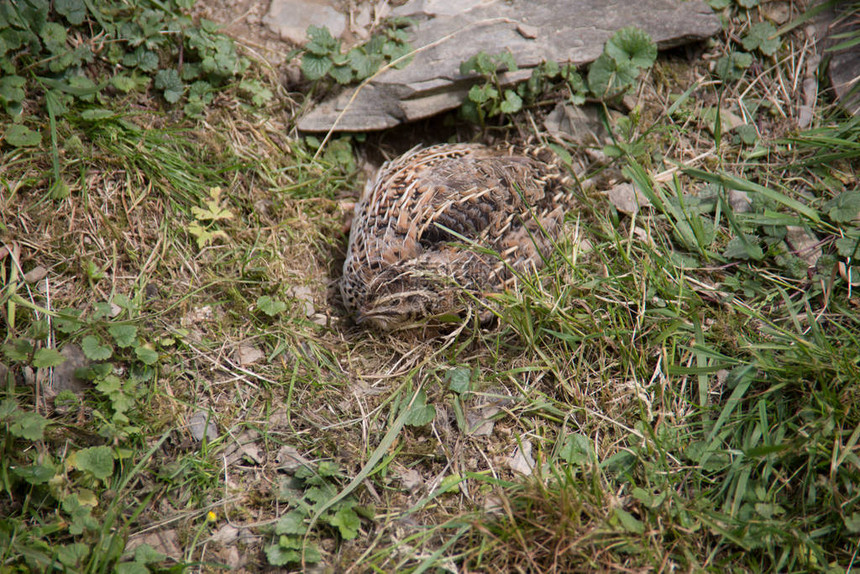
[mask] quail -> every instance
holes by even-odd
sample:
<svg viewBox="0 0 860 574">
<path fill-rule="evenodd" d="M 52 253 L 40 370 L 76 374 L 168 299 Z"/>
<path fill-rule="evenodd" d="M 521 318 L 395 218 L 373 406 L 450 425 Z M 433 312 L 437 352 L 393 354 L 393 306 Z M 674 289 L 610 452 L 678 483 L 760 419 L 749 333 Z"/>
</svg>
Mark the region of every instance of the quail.
<svg viewBox="0 0 860 574">
<path fill-rule="evenodd" d="M 416 148 L 382 166 L 355 207 L 340 287 L 345 306 L 359 323 L 385 332 L 407 328 L 426 319 L 462 311 L 471 298 L 508 289 L 520 274 L 542 267 L 560 233 L 565 212 L 573 206 L 569 177 L 551 160 L 538 159 L 541 154 L 475 144 L 442 144 L 425 148 Z"/>
</svg>

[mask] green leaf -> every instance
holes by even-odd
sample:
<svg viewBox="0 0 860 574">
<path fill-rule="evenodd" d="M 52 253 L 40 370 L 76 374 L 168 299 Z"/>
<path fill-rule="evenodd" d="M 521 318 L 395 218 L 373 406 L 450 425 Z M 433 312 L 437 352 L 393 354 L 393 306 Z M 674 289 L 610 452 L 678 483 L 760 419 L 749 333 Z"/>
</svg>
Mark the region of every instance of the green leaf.
<svg viewBox="0 0 860 574">
<path fill-rule="evenodd" d="M 572 433 L 567 435 L 564 443 L 559 453 L 560 457 L 567 462 L 578 465 L 584 465 L 595 461 L 596 458 L 591 441 L 586 436 L 579 433 Z"/>
<path fill-rule="evenodd" d="M 110 78 L 110 82 L 112 86 L 121 92 L 126 93 L 130 92 L 138 87 L 138 82 L 132 77 L 125 74 L 118 74 Z"/>
<path fill-rule="evenodd" d="M 24 362 L 29 360 L 34 351 L 34 346 L 30 340 L 19 338 L 13 340 L 9 343 L 4 344 L 2 348 L 5 356 L 13 361 Z"/>
<path fill-rule="evenodd" d="M 775 27 L 769 22 L 759 22 L 750 27 L 746 35 L 742 40 L 742 44 L 745 50 L 750 51 L 757 49 L 764 55 L 773 55 L 778 49 L 782 42 L 778 35 Z"/>
<path fill-rule="evenodd" d="M 718 59 L 714 67 L 714 71 L 721 80 L 726 82 L 738 79 L 743 75 L 744 70 L 752 64 L 753 58 L 751 54 L 744 52 L 733 52 Z"/>
<path fill-rule="evenodd" d="M 155 88 L 163 91 L 164 98 L 170 103 L 176 103 L 182 96 L 185 90 L 185 86 L 177 70 L 173 69 L 163 69 L 158 71 L 155 77 Z"/>
<path fill-rule="evenodd" d="M 275 97 L 272 91 L 265 87 L 259 81 L 253 80 L 244 80 L 239 84 L 239 88 L 245 92 L 251 95 L 253 104 L 256 106 L 261 107 L 270 102 Z M 193 88 L 197 83 L 191 86 Z"/>
<path fill-rule="evenodd" d="M 606 44 L 604 51 L 608 56 L 620 64 L 628 62 L 640 69 L 650 68 L 656 60 L 657 54 L 657 46 L 646 32 L 636 27 L 627 27 L 617 31 Z"/>
<path fill-rule="evenodd" d="M 55 367 L 65 362 L 66 358 L 61 353 L 54 349 L 46 348 L 41 348 L 34 353 L 33 360 L 33 366 L 39 368 L 46 368 Z"/>
<path fill-rule="evenodd" d="M 15 475 L 23 479 L 28 483 L 32 485 L 37 485 L 44 484 L 48 482 L 57 475 L 57 469 L 49 464 L 35 464 L 30 466 L 13 467 L 13 471 Z M 42 440 L 41 434 L 38 438 L 29 440 Z"/>
<path fill-rule="evenodd" d="M 87 358 L 93 361 L 103 361 L 108 359 L 112 356 L 113 352 L 112 348 L 108 345 L 101 345 L 98 339 L 92 335 L 87 335 L 81 342 L 81 348 Z"/>
<path fill-rule="evenodd" d="M 742 236 L 736 236 L 729 241 L 722 255 L 729 259 L 735 259 L 746 260 L 751 259 L 756 260 L 760 260 L 764 258 L 764 254 L 761 248 L 757 244 L 757 238 L 750 236 L 740 237 Z"/>
<path fill-rule="evenodd" d="M 645 530 L 644 524 L 638 519 L 626 511 L 620 508 L 616 508 L 614 512 L 622 527 L 629 532 L 636 534 L 643 534 Z"/>
<path fill-rule="evenodd" d="M 856 257 L 860 252 L 860 238 L 854 237 L 843 237 L 835 241 L 838 253 L 842 257 Z"/>
<path fill-rule="evenodd" d="M 844 516 L 843 520 L 847 530 L 854 534 L 860 533 L 860 512 L 855 512 L 848 516 Z"/>
<path fill-rule="evenodd" d="M 458 367 L 447 370 L 445 377 L 448 382 L 448 389 L 457 394 L 461 395 L 469 391 L 472 372 L 468 367 Z"/>
<path fill-rule="evenodd" d="M 256 303 L 257 308 L 268 316 L 273 317 L 286 310 L 287 306 L 284 302 L 266 295 L 265 295 L 258 298 Z"/>
<path fill-rule="evenodd" d="M 117 344 L 120 348 L 126 348 L 130 346 L 135 342 L 137 334 L 137 327 L 133 325 L 114 324 L 108 327 L 108 331 L 114 339 Z"/>
<path fill-rule="evenodd" d="M 275 543 L 270 545 L 265 548 L 266 557 L 270 565 L 277 566 L 284 566 L 290 563 L 301 562 L 301 554 L 295 550 L 282 548 L 279 544 Z"/>
<path fill-rule="evenodd" d="M 24 77 L 15 75 L 11 75 L 0 78 L 0 103 L 6 104 L 10 102 L 21 102 L 25 97 L 25 93 L 24 88 L 26 81 Z"/>
<path fill-rule="evenodd" d="M 360 520 L 357 514 L 349 507 L 341 507 L 329 521 L 330 524 L 337 527 L 342 537 L 346 540 L 352 540 L 357 536 L 360 526 Z"/>
<path fill-rule="evenodd" d="M 831 219 L 836 222 L 843 223 L 851 221 L 860 213 L 860 190 L 849 190 L 841 193 L 831 200 L 824 204 L 824 209 L 828 210 L 828 214 Z"/>
<path fill-rule="evenodd" d="M 741 7 L 749 9 L 757 6 L 760 4 L 760 0 L 737 0 L 738 3 Z"/>
<path fill-rule="evenodd" d="M 332 61 L 328 56 L 315 54 L 308 52 L 302 58 L 300 67 L 303 74 L 308 80 L 314 81 L 322 78 L 332 69 Z"/>
<path fill-rule="evenodd" d="M 503 65 L 508 71 L 513 72 L 519 69 L 514 58 L 512 53 L 510 51 L 506 51 L 499 54 L 498 57 L 499 64 Z"/>
<path fill-rule="evenodd" d="M 332 461 L 321 461 L 318 466 L 316 473 L 320 476 L 326 478 L 337 477 L 341 477 L 342 475 L 340 467 L 338 464 Z"/>
<path fill-rule="evenodd" d="M 348 84 L 353 80 L 353 69 L 348 65 L 334 65 L 329 71 L 329 75 L 339 83 L 343 85 Z"/>
<path fill-rule="evenodd" d="M 159 354 L 154 349 L 151 344 L 147 344 L 135 347 L 135 355 L 146 365 L 151 366 L 156 364 L 159 358 Z"/>
<path fill-rule="evenodd" d="M 49 423 L 47 419 L 36 413 L 30 412 L 26 412 L 17 416 L 9 427 L 9 432 L 13 435 L 31 441 L 42 440 L 44 435 L 44 430 Z"/>
<path fill-rule="evenodd" d="M 54 54 L 58 54 L 62 52 L 66 51 L 66 45 L 67 35 L 65 27 L 60 24 L 53 22 L 49 22 L 45 24 L 40 32 L 40 35 L 47 49 Z"/>
<path fill-rule="evenodd" d="M 632 86 L 639 74 L 639 68 L 629 60 L 617 61 L 604 53 L 593 62 L 589 70 L 588 79 L 589 88 L 596 96 L 601 97 L 611 96 Z"/>
<path fill-rule="evenodd" d="M 426 392 L 422 389 L 417 396 L 410 408 L 405 419 L 405 424 L 418 427 L 428 424 L 435 418 L 436 411 L 434 405 L 426 405 Z"/>
<path fill-rule="evenodd" d="M 4 135 L 6 141 L 11 145 L 15 147 L 33 147 L 41 144 L 41 135 L 39 131 L 32 130 L 21 124 L 14 124 L 7 129 Z"/>
<path fill-rule="evenodd" d="M 520 111 L 523 103 L 521 97 L 511 90 L 505 90 L 505 100 L 500 105 L 500 110 L 502 113 L 511 114 Z"/>
<path fill-rule="evenodd" d="M 305 514 L 298 510 L 293 510 L 280 518 L 275 526 L 275 533 L 279 535 L 290 534 L 303 536 L 307 531 L 307 527 L 305 524 Z"/>
<path fill-rule="evenodd" d="M 69 23 L 75 26 L 82 24 L 87 15 L 87 11 L 84 0 L 54 0 L 54 9 L 60 14 L 64 16 Z"/>
<path fill-rule="evenodd" d="M 471 101 L 481 105 L 489 100 L 496 99 L 499 95 L 497 89 L 490 84 L 486 84 L 482 85 L 474 85 L 469 91 L 468 96 Z"/>
<path fill-rule="evenodd" d="M 306 33 L 310 41 L 305 45 L 305 49 L 310 53 L 317 56 L 325 56 L 333 52 L 338 52 L 339 45 L 339 41 L 332 37 L 328 29 L 324 27 L 309 26 Z"/>
<path fill-rule="evenodd" d="M 133 560 L 132 562 L 127 562 L 116 564 L 116 574 L 151 574 L 149 569 L 146 565 Z"/>
<path fill-rule="evenodd" d="M 369 77 L 375 73 L 379 66 L 376 61 L 361 50 L 354 48 L 348 53 L 349 63 L 350 66 L 355 72 L 357 79 L 362 80 Z"/>
<path fill-rule="evenodd" d="M 80 542 L 65 545 L 61 545 L 57 550 L 57 559 L 65 566 L 74 570 L 81 570 L 82 562 L 89 556 L 90 550 L 89 545 Z"/>
<path fill-rule="evenodd" d="M 112 449 L 107 446 L 98 446 L 83 449 L 77 452 L 74 459 L 74 466 L 79 470 L 89 473 L 99 480 L 104 480 L 112 475 L 114 467 L 114 459 Z"/>
<path fill-rule="evenodd" d="M 134 561 L 143 564 L 148 564 L 161 562 L 165 560 L 166 556 L 154 549 L 151 545 L 144 543 L 137 547 L 134 552 Z"/>
</svg>

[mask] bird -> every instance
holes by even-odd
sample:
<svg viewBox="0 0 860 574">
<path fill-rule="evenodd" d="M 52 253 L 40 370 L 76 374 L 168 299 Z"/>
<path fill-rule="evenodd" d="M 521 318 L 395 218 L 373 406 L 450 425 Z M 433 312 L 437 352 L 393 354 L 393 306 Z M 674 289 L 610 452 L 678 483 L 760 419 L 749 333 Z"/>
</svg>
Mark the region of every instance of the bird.
<svg viewBox="0 0 860 574">
<path fill-rule="evenodd" d="M 548 148 L 521 149 L 511 146 L 491 146 L 475 143 L 454 143 L 415 148 L 384 164 L 369 182 L 355 208 L 340 285 L 343 303 L 357 324 L 386 332 L 418 326 L 433 318 L 462 312 L 472 300 L 511 288 L 519 275 L 542 267 L 559 236 L 566 212 L 574 206 L 570 187 L 571 181 Z"/>
</svg>

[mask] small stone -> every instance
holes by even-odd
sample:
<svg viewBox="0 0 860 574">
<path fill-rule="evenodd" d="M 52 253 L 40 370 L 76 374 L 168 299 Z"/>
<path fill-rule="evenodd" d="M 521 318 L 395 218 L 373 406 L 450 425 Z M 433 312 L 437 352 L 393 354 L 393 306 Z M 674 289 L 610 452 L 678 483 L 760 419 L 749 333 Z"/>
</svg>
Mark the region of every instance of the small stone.
<svg viewBox="0 0 860 574">
<path fill-rule="evenodd" d="M 785 1 L 777 1 L 775 2 L 768 2 L 762 4 L 761 8 L 765 17 L 778 25 L 784 24 L 789 20 L 791 11 L 789 3 Z"/>
<path fill-rule="evenodd" d="M 43 279 L 47 275 L 48 271 L 46 268 L 40 265 L 32 269 L 23 276 L 24 281 L 30 284 L 35 283 Z"/>
<path fill-rule="evenodd" d="M 517 448 L 513 456 L 506 461 L 508 468 L 515 472 L 526 475 L 531 475 L 535 466 L 535 462 L 531 455 L 532 449 L 532 443 L 525 438 Z"/>
<path fill-rule="evenodd" d="M 211 536 L 210 540 L 223 545 L 227 545 L 237 541 L 241 530 L 229 524 L 224 524 Z"/>
<path fill-rule="evenodd" d="M 752 210 L 751 201 L 747 192 L 738 190 L 730 189 L 728 195 L 729 204 L 735 213 L 745 213 Z"/>
<path fill-rule="evenodd" d="M 282 446 L 276 454 L 277 469 L 291 474 L 300 468 L 311 464 L 308 460 L 301 456 L 298 450 L 291 446 Z"/>
<path fill-rule="evenodd" d="M 488 436 L 493 433 L 494 425 L 493 417 L 501 411 L 500 407 L 493 405 L 489 405 L 475 410 L 471 409 L 466 412 L 466 417 L 467 423 L 471 436 Z"/>
<path fill-rule="evenodd" d="M 293 286 L 287 290 L 287 295 L 292 298 L 297 300 L 302 304 L 305 317 L 311 318 L 314 315 L 315 311 L 313 300 L 313 293 L 310 287 L 306 286 Z"/>
<path fill-rule="evenodd" d="M 787 226 L 785 240 L 791 248 L 796 256 L 804 260 L 807 264 L 809 268 L 813 268 L 817 265 L 818 259 L 823 255 L 819 240 L 814 236 L 809 234 L 804 228 L 797 226 Z"/>
<path fill-rule="evenodd" d="M 178 536 L 176 530 L 171 529 L 154 532 L 150 532 L 140 535 L 131 535 L 126 546 L 126 551 L 130 552 L 143 544 L 148 544 L 156 551 L 176 561 L 182 560 L 182 551 L 178 542 Z"/>
<path fill-rule="evenodd" d="M 630 183 L 620 183 L 611 188 L 607 193 L 609 200 L 616 208 L 620 212 L 630 215 L 635 215 L 642 207 L 650 207 L 651 203 L 640 190 Z"/>
<path fill-rule="evenodd" d="M 403 471 L 398 473 L 401 483 L 405 489 L 414 494 L 417 491 L 424 487 L 425 483 L 424 479 L 420 473 L 413 469 L 404 469 Z"/>
<path fill-rule="evenodd" d="M 234 442 L 231 446 L 227 448 L 223 456 L 225 457 L 227 466 L 232 466 L 244 459 L 259 465 L 264 460 L 259 447 L 256 443 L 260 436 L 258 432 L 253 430 L 245 430 L 236 437 Z"/>
<path fill-rule="evenodd" d="M 238 345 L 235 350 L 236 361 L 242 366 L 247 366 L 255 363 L 265 358 L 265 354 L 255 347 L 244 345 Z"/>
<path fill-rule="evenodd" d="M 88 367 L 90 364 L 79 345 L 72 343 L 67 343 L 60 352 L 66 359 L 63 363 L 53 368 L 53 376 L 44 389 L 46 399 L 52 399 L 64 390 L 68 390 L 78 395 L 82 394 L 90 385 L 88 381 L 78 378 L 75 374 L 76 370 Z"/>
<path fill-rule="evenodd" d="M 191 434 L 196 442 L 202 442 L 205 437 L 210 442 L 214 440 L 218 437 L 218 431 L 216 423 L 212 419 L 212 414 L 205 411 L 196 411 L 188 420 L 188 427 Z"/>
</svg>

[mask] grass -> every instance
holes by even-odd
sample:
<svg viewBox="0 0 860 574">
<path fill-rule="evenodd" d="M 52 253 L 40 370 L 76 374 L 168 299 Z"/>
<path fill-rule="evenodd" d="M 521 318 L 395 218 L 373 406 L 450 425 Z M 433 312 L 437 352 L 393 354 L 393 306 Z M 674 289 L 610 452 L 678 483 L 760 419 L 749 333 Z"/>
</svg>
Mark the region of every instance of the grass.
<svg viewBox="0 0 860 574">
<path fill-rule="evenodd" d="M 354 327 L 343 313 L 336 287 L 348 208 L 363 184 L 360 157 L 407 150 L 414 141 L 390 146 L 383 137 L 340 137 L 325 144 L 290 131 L 302 94 L 289 94 L 258 64 L 243 72 L 276 95 L 263 108 L 243 97 L 238 80 L 195 115 L 183 117 L 148 91 L 103 102 L 110 115 L 85 115 L 78 109 L 52 119 L 33 105 L 26 122 L 56 140 L 56 150 L 3 144 L 0 155 L 0 320 L 5 328 L 0 421 L 0 571 L 261 571 L 279 564 L 356 572 L 493 571 L 552 572 L 629 570 L 847 572 L 857 564 L 860 526 L 860 386 L 858 271 L 858 120 L 844 115 L 821 89 L 810 129 L 798 129 L 796 97 L 811 48 L 797 30 L 785 33 L 772 55 L 754 49 L 750 66 L 721 67 L 762 14 L 730 5 L 724 33 L 696 60 L 665 54 L 639 83 L 632 112 L 610 122 L 614 141 L 600 151 L 561 139 L 552 142 L 585 168 L 574 191 L 581 205 L 545 269 L 485 303 L 499 319 L 483 328 L 474 316 L 446 333 L 377 334 Z M 610 201 L 605 191 L 621 181 L 633 182 L 652 204 L 631 216 Z M 82 360 L 81 381 L 65 390 L 56 387 L 62 361 L 55 349 Z M 534 106 L 502 120 L 531 133 L 548 110 Z M 201 440 L 200 415 L 217 429 Z M 460 131 L 459 139 L 482 138 L 477 129 Z"/>
</svg>

